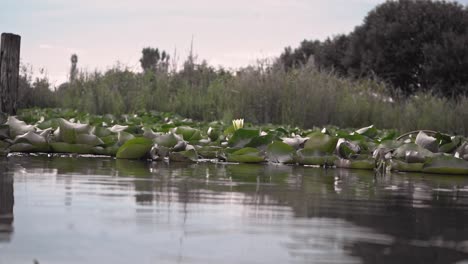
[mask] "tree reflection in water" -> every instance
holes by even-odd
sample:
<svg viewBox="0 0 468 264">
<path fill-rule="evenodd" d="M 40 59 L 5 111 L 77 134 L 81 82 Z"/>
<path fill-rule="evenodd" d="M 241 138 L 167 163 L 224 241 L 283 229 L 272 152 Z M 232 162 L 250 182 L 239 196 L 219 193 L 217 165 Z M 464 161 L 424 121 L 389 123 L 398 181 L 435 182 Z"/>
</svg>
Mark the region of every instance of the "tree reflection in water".
<svg viewBox="0 0 468 264">
<path fill-rule="evenodd" d="M 4 160 L 0 160 L 0 166 L 2 169 L 0 172 L 0 242 L 6 241 L 10 241 L 11 235 L 13 232 L 13 222 L 14 218 L 13 211 L 14 202 L 13 185 L 13 174 L 9 172 L 9 168 Z"/>
<path fill-rule="evenodd" d="M 259 225 L 271 225 L 276 222 L 292 224 L 296 231 L 289 233 L 289 241 L 282 243 L 292 256 L 308 259 L 307 252 L 312 249 L 337 250 L 334 246 L 339 245 L 340 250 L 364 263 L 455 263 L 468 257 L 468 180 L 462 177 L 409 174 L 390 174 L 384 177 L 375 176 L 373 172 L 334 169 L 330 170 L 303 167 L 241 164 L 233 165 L 199 163 L 201 164 L 161 163 L 107 159 L 65 158 L 18 158 L 14 161 L 26 168 L 56 170 L 59 181 L 74 175 L 96 175 L 87 179 L 87 184 L 96 184 L 109 190 L 99 195 L 110 195 L 115 188 L 133 189 L 136 204 L 143 206 L 165 203 L 170 210 L 171 204 L 179 205 L 185 219 L 190 216 L 189 204 L 225 204 L 232 203 L 244 205 L 250 222 Z M 7 172 L 2 172 L 0 189 L 1 199 L 0 216 L 11 214 L 10 218 L 1 218 L 2 224 L 11 227 L 13 219 L 13 181 Z M 294 221 L 284 222 L 284 218 L 290 214 L 294 215 Z M 333 261 L 332 256 L 324 256 L 324 260 Z M 311 221 L 315 229 L 310 229 Z"/>
</svg>

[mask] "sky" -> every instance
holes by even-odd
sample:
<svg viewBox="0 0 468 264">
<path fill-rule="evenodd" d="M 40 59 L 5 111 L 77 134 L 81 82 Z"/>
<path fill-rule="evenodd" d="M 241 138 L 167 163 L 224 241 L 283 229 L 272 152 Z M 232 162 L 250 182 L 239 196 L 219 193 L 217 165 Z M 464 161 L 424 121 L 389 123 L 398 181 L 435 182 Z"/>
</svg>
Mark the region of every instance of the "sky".
<svg viewBox="0 0 468 264">
<path fill-rule="evenodd" d="M 259 59 L 268 59 L 279 55 L 286 46 L 296 47 L 304 39 L 324 39 L 330 36 L 349 32 L 362 22 L 366 14 L 377 5 L 385 1 L 378 0 L 186 0 L 55 0 L 3 0 L 0 12 L 0 32 L 7 32 L 21 35 L 21 63 L 33 69 L 35 75 L 46 75 L 55 86 L 67 80 L 70 66 L 70 57 L 74 52 L 79 56 L 78 67 L 84 71 L 105 70 L 119 64 L 135 71 L 141 71 L 139 60 L 142 48 L 149 46 L 165 50 L 176 57 L 180 65 L 187 56 L 193 39 L 193 50 L 200 60 L 204 59 L 211 65 L 234 69 L 254 63 Z M 457 2 L 467 5 L 468 0 L 461 0 Z"/>
</svg>

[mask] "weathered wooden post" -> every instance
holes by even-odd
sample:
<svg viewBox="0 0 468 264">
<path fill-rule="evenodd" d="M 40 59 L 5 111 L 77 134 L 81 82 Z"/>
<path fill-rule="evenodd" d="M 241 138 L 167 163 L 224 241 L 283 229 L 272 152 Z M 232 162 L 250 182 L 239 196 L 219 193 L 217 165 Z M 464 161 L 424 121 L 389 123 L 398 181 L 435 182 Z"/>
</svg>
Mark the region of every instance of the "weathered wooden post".
<svg viewBox="0 0 468 264">
<path fill-rule="evenodd" d="M 1 37 L 0 58 L 0 111 L 11 115 L 15 115 L 17 110 L 18 90 L 19 73 L 20 53 L 20 48 L 21 36 L 9 33 L 2 33 Z"/>
</svg>

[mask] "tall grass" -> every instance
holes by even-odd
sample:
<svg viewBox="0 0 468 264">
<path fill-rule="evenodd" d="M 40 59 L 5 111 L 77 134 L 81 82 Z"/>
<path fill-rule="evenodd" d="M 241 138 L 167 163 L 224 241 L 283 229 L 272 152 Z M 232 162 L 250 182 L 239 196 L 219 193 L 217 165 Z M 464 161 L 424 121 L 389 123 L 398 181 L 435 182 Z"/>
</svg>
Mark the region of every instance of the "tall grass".
<svg viewBox="0 0 468 264">
<path fill-rule="evenodd" d="M 200 120 L 230 120 L 234 118 L 244 118 L 251 123 L 274 123 L 305 127 L 332 125 L 343 127 L 361 127 L 373 124 L 380 128 L 394 128 L 404 131 L 420 129 L 429 129 L 459 134 L 468 135 L 468 98 L 449 99 L 421 93 L 408 98 L 389 94 L 389 88 L 382 83 L 370 80 L 353 80 L 339 77 L 333 73 L 320 71 L 312 65 L 287 71 L 280 67 L 260 64 L 240 70 L 234 74 L 216 71 L 206 65 L 198 65 L 194 68 L 175 73 L 135 73 L 119 66 L 104 73 L 82 73 L 71 83 L 64 84 L 55 92 L 50 92 L 49 102 L 55 102 L 57 107 L 72 108 L 97 114 L 112 113 L 117 114 L 145 110 L 169 111 Z"/>
</svg>

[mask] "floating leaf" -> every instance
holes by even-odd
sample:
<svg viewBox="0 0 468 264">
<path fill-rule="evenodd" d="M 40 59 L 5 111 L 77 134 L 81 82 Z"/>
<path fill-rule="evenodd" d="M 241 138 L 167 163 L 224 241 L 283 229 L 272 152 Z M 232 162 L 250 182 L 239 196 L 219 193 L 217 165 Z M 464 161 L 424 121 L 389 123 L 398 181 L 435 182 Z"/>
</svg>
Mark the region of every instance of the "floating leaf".
<svg viewBox="0 0 468 264">
<path fill-rule="evenodd" d="M 91 127 L 87 124 L 79 124 L 70 122 L 62 118 L 60 118 L 59 120 L 58 118 L 59 126 L 59 130 L 57 137 L 57 141 L 62 141 L 66 143 L 72 144 L 76 143 L 76 136 L 79 134 L 89 134 L 91 129 Z"/>
<path fill-rule="evenodd" d="M 297 150 L 297 149 L 302 148 L 303 148 L 304 144 L 307 140 L 309 138 L 304 137 L 296 136 L 295 137 L 287 138 L 282 138 L 282 139 L 284 143 L 289 145 Z"/>
<path fill-rule="evenodd" d="M 153 144 L 154 143 L 150 140 L 146 138 L 138 137 L 140 138 L 134 138 L 129 140 L 125 142 L 125 144 L 120 147 L 116 155 L 117 158 L 122 159 L 140 159 L 146 156 L 149 152 Z"/>
<path fill-rule="evenodd" d="M 14 144 L 24 143 L 29 144 L 33 146 L 33 150 L 27 150 L 19 151 L 19 147 L 15 147 L 15 152 L 25 152 L 31 151 L 38 152 L 48 152 L 49 150 L 49 146 L 45 138 L 42 136 L 30 131 L 21 136 L 17 136 L 14 141 Z M 26 148 L 28 147 L 24 146 L 22 147 Z"/>
<path fill-rule="evenodd" d="M 337 158 L 335 155 L 325 155 L 312 149 L 308 149 L 304 148 L 305 149 L 301 149 L 296 152 L 296 160 L 298 164 L 305 165 L 327 166 L 332 166 L 334 162 Z"/>
<path fill-rule="evenodd" d="M 71 144 L 63 142 L 52 142 L 54 143 L 50 143 L 50 145 L 55 153 L 67 153 L 86 154 L 93 154 L 93 147 L 89 145 L 79 144 Z"/>
<path fill-rule="evenodd" d="M 169 160 L 172 162 L 197 162 L 198 160 L 198 155 L 196 150 L 195 149 L 191 149 L 189 150 L 177 152 L 171 152 L 169 155 Z"/>
<path fill-rule="evenodd" d="M 180 136 L 178 136 L 172 133 L 168 133 L 166 134 L 160 135 L 154 139 L 154 142 L 161 146 L 167 147 L 168 148 L 172 148 L 180 141 L 182 141 L 182 137 L 181 139 Z"/>
<path fill-rule="evenodd" d="M 260 131 L 258 129 L 254 129 L 240 128 L 242 129 L 235 130 L 235 131 L 232 137 L 229 141 L 229 146 L 236 148 L 242 148 L 246 146 L 252 139 L 260 135 Z"/>
<path fill-rule="evenodd" d="M 337 144 L 336 151 L 341 158 L 343 158 L 347 159 L 352 155 L 360 153 L 361 149 L 359 145 L 352 142 L 347 141 L 343 139 L 339 139 Z"/>
<path fill-rule="evenodd" d="M 135 136 L 125 131 L 119 131 L 117 136 L 118 144 L 121 145 L 125 144 L 128 141 L 135 138 Z"/>
<path fill-rule="evenodd" d="M 424 160 L 428 157 L 432 156 L 435 154 L 430 151 L 414 143 L 407 143 L 399 147 L 394 151 L 393 156 L 395 158 L 401 159 L 402 160 L 406 160 L 408 156 L 412 156 L 410 157 L 414 159 L 417 154 L 418 158 L 419 161 Z M 411 153 L 410 155 L 408 154 Z"/>
<path fill-rule="evenodd" d="M 338 138 L 324 134 L 320 132 L 315 132 L 308 135 L 309 139 L 305 142 L 304 149 L 306 149 L 316 151 L 320 153 L 327 154 L 332 154 L 335 149 L 338 139 Z"/>
<path fill-rule="evenodd" d="M 186 126 L 179 126 L 175 131 L 176 134 L 182 135 L 183 139 L 187 141 L 191 141 L 200 140 L 201 138 L 200 130 Z"/>
<path fill-rule="evenodd" d="M 449 174 L 461 174 L 468 175 L 468 161 L 450 156 L 439 154 L 428 159 L 424 165 L 422 172 L 428 173 Z"/>
<path fill-rule="evenodd" d="M 104 145 L 104 143 L 100 138 L 95 135 L 89 134 L 80 134 L 76 136 L 76 143 L 79 144 L 84 144 L 93 146 Z"/>
<path fill-rule="evenodd" d="M 437 152 L 438 152 L 438 142 L 436 138 L 429 136 L 425 133 L 422 131 L 420 131 L 417 136 L 415 142 L 418 145 L 434 153 Z"/>
<path fill-rule="evenodd" d="M 356 130 L 356 133 L 370 138 L 374 138 L 376 137 L 378 132 L 376 128 L 372 125 L 367 127 L 366 127 Z"/>
<path fill-rule="evenodd" d="M 394 171 L 409 172 L 421 172 L 423 168 L 424 164 L 425 163 L 409 163 L 402 161 L 394 159 L 391 159 L 390 162 L 389 167 L 390 165 L 390 170 Z"/>
<path fill-rule="evenodd" d="M 232 153 L 227 155 L 227 160 L 230 162 L 253 163 L 259 163 L 264 161 L 264 157 L 260 152 L 260 151 L 254 148 L 252 148 L 246 147 L 248 148 L 243 148 Z M 237 130 L 238 131 L 242 129 Z"/>
<path fill-rule="evenodd" d="M 17 136 L 22 135 L 28 132 L 34 132 L 35 130 L 34 126 L 32 125 L 28 125 L 23 121 L 19 120 L 15 117 L 13 116 L 9 116 L 7 121 L 5 124 L 9 126 L 9 134 L 11 138 L 15 138 Z"/>
<path fill-rule="evenodd" d="M 294 157 L 295 149 L 287 144 L 279 141 L 276 141 L 268 145 L 266 153 L 267 157 L 270 162 L 279 163 L 294 163 Z"/>
</svg>

